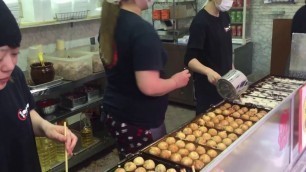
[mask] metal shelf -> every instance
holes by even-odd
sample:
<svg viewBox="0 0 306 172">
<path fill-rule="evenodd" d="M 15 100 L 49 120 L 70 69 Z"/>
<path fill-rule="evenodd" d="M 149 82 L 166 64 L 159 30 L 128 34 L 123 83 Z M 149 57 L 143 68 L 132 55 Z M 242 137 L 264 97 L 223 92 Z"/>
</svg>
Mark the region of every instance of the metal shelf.
<svg viewBox="0 0 306 172">
<path fill-rule="evenodd" d="M 196 16 L 188 16 L 188 17 L 174 18 L 164 19 L 166 20 L 160 19 L 151 19 L 154 21 L 152 22 L 157 21 L 165 21 L 178 20 L 182 20 L 191 19 L 195 17 Z"/>
<path fill-rule="evenodd" d="M 51 93 L 58 92 L 64 90 L 71 90 L 71 88 L 74 88 L 82 86 L 85 83 L 101 78 L 105 76 L 105 74 L 104 72 L 100 72 L 98 73 L 94 73 L 91 75 L 82 79 L 75 81 L 65 81 L 65 80 L 60 84 L 48 87 L 42 87 L 44 88 L 30 90 L 33 96 L 41 96 L 50 95 Z"/>
<path fill-rule="evenodd" d="M 69 110 L 63 109 L 61 108 L 52 114 L 48 115 L 43 118 L 45 118 L 49 120 L 49 122 L 54 123 L 57 121 L 70 117 L 76 114 L 81 112 L 86 109 L 100 105 L 103 99 L 102 97 L 90 101 L 85 104 L 79 106 L 75 108 L 76 109 L 71 111 Z"/>
</svg>

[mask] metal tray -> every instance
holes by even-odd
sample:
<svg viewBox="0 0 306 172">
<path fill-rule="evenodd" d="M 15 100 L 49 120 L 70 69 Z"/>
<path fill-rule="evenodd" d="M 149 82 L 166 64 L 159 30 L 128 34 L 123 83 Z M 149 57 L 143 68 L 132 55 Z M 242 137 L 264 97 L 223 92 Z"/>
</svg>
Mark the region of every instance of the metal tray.
<svg viewBox="0 0 306 172">
<path fill-rule="evenodd" d="M 59 76 L 55 76 L 53 81 L 52 81 L 45 83 L 37 85 L 36 86 L 30 78 L 27 78 L 27 81 L 28 87 L 32 90 L 46 88 L 48 88 L 58 85 L 62 83 L 63 77 Z"/>
<path fill-rule="evenodd" d="M 166 142 L 166 139 L 169 137 L 175 137 L 173 132 L 172 134 L 168 135 L 162 139 L 149 146 L 142 150 L 142 152 L 156 158 L 156 159 L 160 159 L 165 162 L 167 162 L 173 164 L 177 166 L 182 170 L 184 169 L 184 170 L 188 172 L 192 172 L 192 166 L 194 165 L 188 166 L 181 164 L 181 162 L 175 162 L 170 159 L 161 157 L 160 155 L 156 155 L 150 154 L 150 149 L 153 147 L 157 147 L 158 149 L 158 144 L 161 142 Z M 191 143 L 195 145 L 195 149 L 196 148 L 200 146 L 205 148 L 206 153 L 203 154 L 207 154 L 207 151 L 212 150 L 216 152 L 218 154 L 214 157 L 210 157 L 210 162 L 214 160 L 214 158 L 221 154 L 222 150 L 216 149 L 217 148 L 212 148 L 207 146 L 198 144 L 194 142 L 187 141 L 185 140 L 180 140 L 183 141 L 186 145 L 189 143 Z M 189 155 L 181 155 L 182 159 L 184 157 L 188 157 Z M 201 168 L 203 169 L 209 163 L 204 163 L 204 166 Z M 204 155 L 197 152 L 199 156 Z M 181 139 L 175 138 L 176 141 L 178 141 Z M 191 152 L 192 151 L 188 151 L 188 154 Z M 196 170 L 194 171 L 198 171 L 200 170 Z M 202 161 L 199 159 L 198 159 L 198 160 Z M 164 149 L 167 150 L 169 149 Z"/>
<path fill-rule="evenodd" d="M 182 169 L 181 168 L 180 166 L 170 162 L 166 161 L 163 160 L 157 157 L 153 156 L 149 154 L 141 153 L 143 152 L 139 152 L 135 154 L 131 154 L 126 158 L 120 162 L 114 167 L 105 171 L 110 172 L 115 172 L 117 168 L 124 168 L 124 164 L 128 162 L 133 162 L 133 160 L 137 157 L 142 157 L 145 161 L 150 159 L 154 161 L 156 167 L 159 164 L 163 164 L 166 168 L 167 169 L 173 168 L 178 172 Z M 143 167 L 141 166 L 136 166 L 139 167 Z M 154 168 L 153 170 L 155 170 Z"/>
</svg>

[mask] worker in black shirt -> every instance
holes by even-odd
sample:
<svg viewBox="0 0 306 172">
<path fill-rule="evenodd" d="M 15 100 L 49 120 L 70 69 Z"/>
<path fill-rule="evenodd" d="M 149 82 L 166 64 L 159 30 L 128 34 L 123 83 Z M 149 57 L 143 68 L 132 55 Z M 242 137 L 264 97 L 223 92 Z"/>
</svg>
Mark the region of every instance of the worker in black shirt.
<svg viewBox="0 0 306 172">
<path fill-rule="evenodd" d="M 292 20 L 292 33 L 306 33 L 306 5 L 302 6 L 295 14 Z M 305 3 L 306 4 L 306 0 Z"/>
<path fill-rule="evenodd" d="M 65 142 L 67 151 L 71 155 L 78 138 L 69 130 L 67 128 L 67 137 L 64 136 L 64 127 L 54 125 L 43 119 L 39 115 L 34 109 L 35 103 L 26 83 L 23 73 L 17 65 L 16 67 L 21 39 L 21 34 L 16 21 L 12 14 L 2 0 L 0 0 L 0 111 L 0 131 L 1 135 L 0 148 L 0 172 L 36 172 L 41 171 L 35 140 L 35 136 L 45 136 L 56 141 Z"/>
<path fill-rule="evenodd" d="M 185 57 L 185 65 L 189 67 L 193 72 L 196 103 L 196 114 L 199 115 L 209 109 L 211 105 L 219 103 L 222 99 L 216 89 L 216 82 L 233 67 L 232 62 L 232 45 L 230 25 L 230 18 L 227 12 L 232 6 L 233 0 L 208 0 L 207 4 L 197 14 L 194 18 L 190 27 L 189 32 L 190 34 Z"/>
<path fill-rule="evenodd" d="M 184 70 L 174 75 L 168 79 L 163 79 L 163 70 L 166 63 L 167 57 L 160 40 L 152 25 L 140 17 L 141 11 L 146 9 L 153 4 L 153 0 L 125 0 L 121 1 L 111 0 L 103 1 L 102 21 L 100 32 L 100 38 L 102 59 L 105 67 L 107 82 L 103 103 L 103 108 L 107 115 L 106 122 L 108 128 L 111 134 L 116 138 L 120 154 L 120 158 L 124 158 L 128 153 L 133 153 L 165 135 L 166 131 L 164 122 L 166 109 L 168 104 L 167 93 L 181 87 L 186 86 L 189 80 L 190 74 L 188 70 Z"/>
</svg>

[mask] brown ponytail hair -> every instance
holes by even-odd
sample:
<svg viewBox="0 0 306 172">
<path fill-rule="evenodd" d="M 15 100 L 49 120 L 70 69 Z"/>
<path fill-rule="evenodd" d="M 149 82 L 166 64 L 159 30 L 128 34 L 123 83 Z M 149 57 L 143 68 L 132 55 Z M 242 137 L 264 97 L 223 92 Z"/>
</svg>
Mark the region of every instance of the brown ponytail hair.
<svg viewBox="0 0 306 172">
<path fill-rule="evenodd" d="M 100 56 L 102 61 L 105 66 L 112 64 L 114 55 L 114 45 L 115 47 L 114 34 L 118 16 L 119 14 L 120 6 L 107 2 L 107 0 L 103 0 L 102 8 L 101 21 L 99 40 L 100 44 Z"/>
</svg>

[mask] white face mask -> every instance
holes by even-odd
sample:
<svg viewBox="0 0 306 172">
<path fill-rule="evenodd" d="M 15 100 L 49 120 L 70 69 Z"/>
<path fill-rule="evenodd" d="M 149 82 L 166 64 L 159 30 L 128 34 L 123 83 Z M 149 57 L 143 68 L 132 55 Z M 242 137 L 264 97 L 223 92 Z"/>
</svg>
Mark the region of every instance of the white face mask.
<svg viewBox="0 0 306 172">
<path fill-rule="evenodd" d="M 217 4 L 215 3 L 216 8 L 220 11 L 225 12 L 225 11 L 229 11 L 232 6 L 233 2 L 233 0 L 222 0 L 220 4 Z"/>
</svg>

